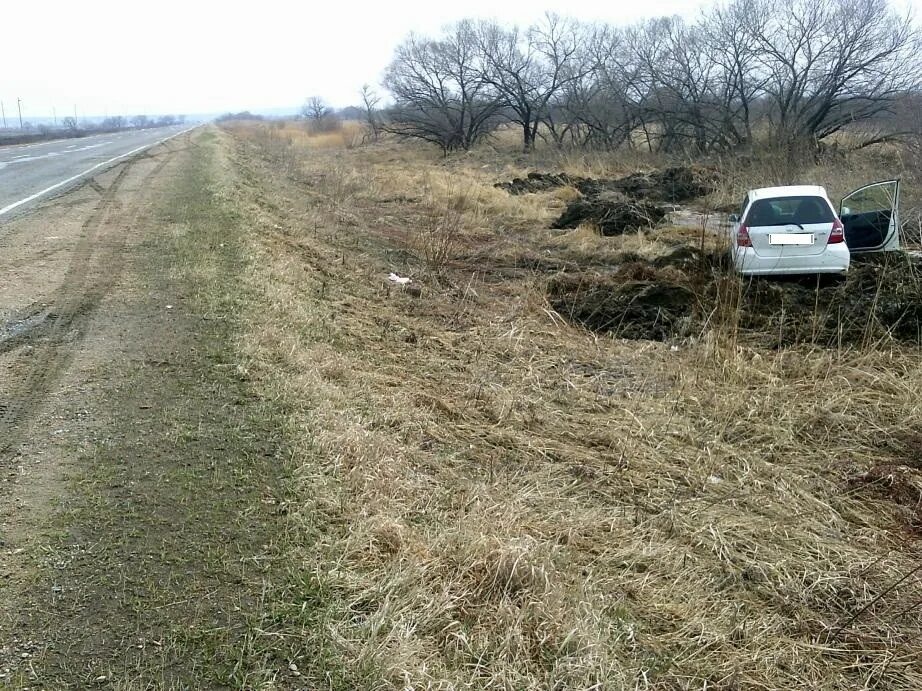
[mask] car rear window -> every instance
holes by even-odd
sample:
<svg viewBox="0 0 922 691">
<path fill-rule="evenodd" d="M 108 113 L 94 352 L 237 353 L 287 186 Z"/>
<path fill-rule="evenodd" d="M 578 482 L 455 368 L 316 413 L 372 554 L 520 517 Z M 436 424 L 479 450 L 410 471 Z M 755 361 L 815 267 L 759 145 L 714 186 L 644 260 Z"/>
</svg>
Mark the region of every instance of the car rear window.
<svg viewBox="0 0 922 691">
<path fill-rule="evenodd" d="M 789 197 L 760 199 L 754 202 L 748 213 L 745 224 L 752 227 L 793 224 L 805 224 L 830 223 L 834 221 L 834 213 L 827 201 L 823 197 L 813 196 L 793 196 Z"/>
</svg>

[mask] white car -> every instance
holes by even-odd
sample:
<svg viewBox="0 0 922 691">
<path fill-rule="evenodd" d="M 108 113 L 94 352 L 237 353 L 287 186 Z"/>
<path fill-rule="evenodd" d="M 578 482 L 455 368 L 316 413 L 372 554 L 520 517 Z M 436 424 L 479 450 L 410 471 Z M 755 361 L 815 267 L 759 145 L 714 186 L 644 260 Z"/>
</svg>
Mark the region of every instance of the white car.
<svg viewBox="0 0 922 691">
<path fill-rule="evenodd" d="M 746 196 L 739 216 L 732 215 L 732 257 L 737 270 L 746 275 L 844 273 L 849 269 L 851 253 L 899 250 L 899 230 L 898 208 L 899 180 L 892 180 L 865 186 L 847 195 L 836 212 L 823 187 L 802 185 L 766 188 L 751 190 Z"/>
</svg>

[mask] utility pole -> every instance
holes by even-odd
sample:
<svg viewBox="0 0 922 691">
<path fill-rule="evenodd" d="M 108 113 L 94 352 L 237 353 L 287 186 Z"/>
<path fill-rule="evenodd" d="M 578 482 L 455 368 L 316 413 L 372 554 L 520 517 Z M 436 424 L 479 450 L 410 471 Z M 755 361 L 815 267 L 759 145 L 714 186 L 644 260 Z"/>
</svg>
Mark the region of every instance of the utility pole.
<svg viewBox="0 0 922 691">
<path fill-rule="evenodd" d="M 77 106 L 75 103 L 73 107 L 74 113 L 74 125 L 76 128 L 77 124 Z"/>
<path fill-rule="evenodd" d="M 2 115 L 2 119 L 3 127 L 5 130 L 7 126 L 5 114 L 5 109 L 3 105 L 2 101 L 0 101 L 0 115 Z"/>
<path fill-rule="evenodd" d="M 23 129 L 22 115 L 21 110 L 21 98 L 17 97 L 17 104 L 19 116 L 19 119 L 20 129 Z"/>
<path fill-rule="evenodd" d="M 53 112 L 53 117 L 54 127 L 57 128 L 56 109 L 57 108 L 53 106 L 52 108 Z"/>
</svg>

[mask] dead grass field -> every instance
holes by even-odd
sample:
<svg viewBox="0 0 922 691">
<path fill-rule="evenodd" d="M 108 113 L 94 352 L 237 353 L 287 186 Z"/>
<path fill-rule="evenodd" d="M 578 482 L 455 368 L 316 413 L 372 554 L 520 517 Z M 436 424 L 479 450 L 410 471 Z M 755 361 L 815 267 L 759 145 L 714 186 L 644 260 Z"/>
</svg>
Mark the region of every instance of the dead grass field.
<svg viewBox="0 0 922 691">
<path fill-rule="evenodd" d="M 513 196 L 492 186 L 536 165 L 491 149 L 443 160 L 425 149 L 388 142 L 358 148 L 344 138 L 318 140 L 256 123 L 227 127 L 238 179 L 226 200 L 249 226 L 246 284 L 254 296 L 239 337 L 242 376 L 289 412 L 285 428 L 297 483 L 285 508 L 290 587 L 270 608 L 287 642 L 304 650 L 299 673 L 314 688 L 473 689 L 922 689 L 919 636 L 922 625 L 922 358 L 917 344 L 878 338 L 830 349 L 808 342 L 770 346 L 741 337 L 724 309 L 682 340 L 624 340 L 586 330 L 550 307 L 547 282 L 563 269 L 614 264 L 627 252 L 653 260 L 684 237 L 716 250 L 718 241 L 694 229 L 667 226 L 605 239 L 586 227 L 564 232 L 546 230 L 576 190 Z M 638 161 L 598 159 L 541 161 L 542 168 L 591 175 L 633 172 Z M 837 194 L 876 176 L 873 161 L 810 173 Z M 751 183 L 741 166 L 701 209 L 735 201 Z M 422 294 L 403 291 L 385 280 L 390 271 L 413 278 Z"/>
</svg>

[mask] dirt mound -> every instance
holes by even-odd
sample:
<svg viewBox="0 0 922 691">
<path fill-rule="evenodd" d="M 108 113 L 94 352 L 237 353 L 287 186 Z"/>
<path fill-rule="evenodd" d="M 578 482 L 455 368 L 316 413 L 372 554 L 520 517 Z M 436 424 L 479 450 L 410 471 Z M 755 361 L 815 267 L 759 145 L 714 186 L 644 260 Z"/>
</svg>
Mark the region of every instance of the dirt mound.
<svg viewBox="0 0 922 691">
<path fill-rule="evenodd" d="M 715 169 L 699 166 L 678 166 L 647 172 L 639 172 L 620 178 L 590 178 L 559 173 L 531 172 L 524 178 L 515 178 L 511 181 L 498 183 L 494 186 L 515 195 L 544 191 L 564 186 L 574 186 L 584 197 L 591 198 L 607 193 L 621 193 L 635 200 L 671 203 L 688 201 L 714 192 L 720 174 Z"/>
<path fill-rule="evenodd" d="M 666 211 L 653 204 L 642 202 L 631 202 L 622 200 L 616 196 L 601 195 L 594 197 L 577 199 L 569 203 L 563 213 L 551 227 L 555 229 L 572 229 L 585 222 L 592 222 L 598 227 L 602 235 L 607 236 L 619 235 L 629 231 L 656 226 L 666 215 Z"/>
<path fill-rule="evenodd" d="M 691 270 L 701 266 L 710 259 L 699 248 L 689 245 L 677 245 L 668 249 L 667 251 L 653 259 L 652 264 L 655 268 L 674 267 L 685 270 Z"/>
<path fill-rule="evenodd" d="M 751 331 L 774 334 L 780 346 L 802 341 L 824 346 L 858 345 L 882 339 L 891 339 L 907 342 L 919 342 L 922 335 L 922 271 L 906 254 L 881 254 L 855 257 L 847 277 L 809 277 L 785 279 L 765 279 L 746 281 L 740 302 L 740 327 Z"/>
<path fill-rule="evenodd" d="M 515 178 L 511 181 L 494 184 L 495 188 L 502 189 L 513 195 L 519 195 L 549 190 L 574 184 L 583 179 L 571 177 L 565 173 L 549 173 L 531 172 L 524 178 Z"/>
<path fill-rule="evenodd" d="M 614 184 L 628 196 L 638 199 L 661 202 L 685 202 L 709 194 L 714 191 L 719 180 L 719 173 L 714 169 L 698 166 L 683 166 L 668 168 L 647 173 L 636 173 L 620 179 Z"/>
<path fill-rule="evenodd" d="M 659 340 L 696 333 L 706 327 L 700 316 L 710 315 L 710 327 L 728 325 L 749 341 L 767 347 L 781 347 L 804 342 L 823 347 L 850 347 L 890 340 L 922 344 L 922 266 L 904 254 L 857 257 L 847 277 L 744 278 L 733 273 L 725 254 L 713 255 L 687 245 L 678 245 L 651 261 L 633 254 L 623 256 L 606 274 L 572 273 L 554 278 L 548 286 L 548 300 L 560 313 L 593 330 L 614 333 L 622 337 Z"/>
<path fill-rule="evenodd" d="M 624 190 L 619 180 L 602 178 L 598 179 L 588 178 L 578 178 L 571 183 L 581 194 L 587 197 L 593 197 L 605 194 L 613 194 L 624 195 Z"/>
<path fill-rule="evenodd" d="M 584 222 L 591 222 L 597 225 L 604 236 L 619 235 L 632 230 L 655 226 L 666 216 L 668 210 L 658 207 L 655 203 L 675 203 L 689 200 L 712 192 L 718 179 L 718 171 L 698 166 L 684 166 L 643 173 L 636 173 L 620 179 L 601 178 L 597 179 L 574 176 L 563 173 L 531 172 L 524 178 L 515 178 L 511 181 L 498 183 L 494 186 L 515 195 L 544 191 L 565 186 L 574 186 L 582 196 L 571 202 L 553 225 L 554 229 L 572 229 Z"/>
<path fill-rule="evenodd" d="M 625 281 L 619 277 L 594 274 L 561 275 L 550 281 L 548 287 L 548 301 L 558 313 L 595 331 L 611 332 L 623 338 L 635 339 L 666 340 L 682 330 L 682 323 L 690 321 L 696 302 L 694 292 L 682 285 L 653 280 Z"/>
</svg>

